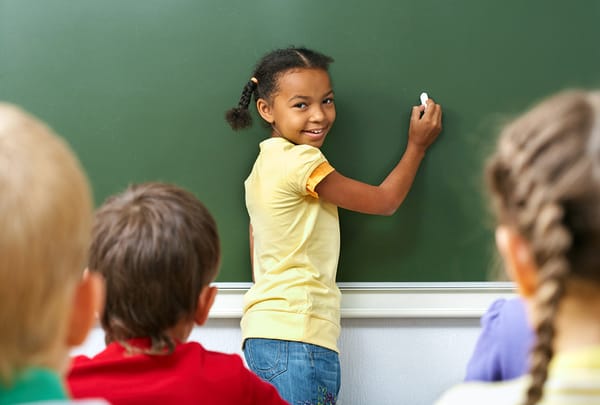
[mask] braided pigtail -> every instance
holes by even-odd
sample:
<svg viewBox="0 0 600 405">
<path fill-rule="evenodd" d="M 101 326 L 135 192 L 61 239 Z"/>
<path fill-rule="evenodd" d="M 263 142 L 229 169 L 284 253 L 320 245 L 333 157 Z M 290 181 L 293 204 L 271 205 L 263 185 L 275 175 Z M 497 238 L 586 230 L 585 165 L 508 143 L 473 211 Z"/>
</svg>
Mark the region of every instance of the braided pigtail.
<svg viewBox="0 0 600 405">
<path fill-rule="evenodd" d="M 520 233 L 526 235 L 537 264 L 541 263 L 538 269 L 538 285 L 534 302 L 537 316 L 533 325 L 537 336 L 530 358 L 530 373 L 532 381 L 527 393 L 526 405 L 536 404 L 542 396 L 544 384 L 547 378 L 548 365 L 553 356 L 553 342 L 555 334 L 554 319 L 565 288 L 565 283 L 570 267 L 566 257 L 571 244 L 571 235 L 562 223 L 564 214 L 563 208 L 552 200 L 552 192 L 540 180 L 537 172 L 518 163 L 527 160 L 526 156 L 531 154 L 529 150 L 515 154 L 512 164 L 521 171 L 513 172 L 501 169 L 496 173 L 503 173 L 494 179 L 506 182 L 495 184 L 498 190 L 512 190 L 512 207 Z M 518 183 L 508 184 L 513 179 L 517 179 Z"/>
<path fill-rule="evenodd" d="M 257 89 L 258 81 L 255 77 L 252 77 L 244 87 L 237 107 L 231 109 L 225 112 L 225 120 L 230 124 L 231 128 L 235 130 L 243 129 L 251 126 L 252 122 L 252 118 L 249 109 L 249 105 L 253 95 Z"/>
<path fill-rule="evenodd" d="M 548 374 L 548 366 L 554 355 L 555 319 L 563 296 L 567 290 L 572 275 L 599 280 L 597 259 L 595 254 L 600 228 L 596 212 L 600 199 L 597 181 L 593 175 L 593 161 L 599 159 L 588 152 L 594 119 L 594 111 L 584 92 L 570 91 L 554 97 L 529 112 L 505 129 L 501 136 L 496 153 L 489 161 L 486 174 L 499 222 L 512 227 L 527 241 L 537 269 L 537 285 L 533 299 L 535 315 L 533 322 L 537 338 L 532 350 L 530 360 L 530 371 L 531 383 L 526 394 L 525 405 L 534 405 L 540 401 Z"/>
<path fill-rule="evenodd" d="M 536 232 L 540 233 L 539 237 L 547 241 L 544 246 L 538 246 L 538 256 L 542 255 L 547 257 L 545 264 L 539 269 L 538 278 L 538 286 L 534 303 L 537 316 L 534 325 L 534 329 L 537 337 L 530 356 L 530 369 L 531 383 L 528 389 L 525 405 L 534 405 L 542 398 L 544 384 L 548 375 L 548 366 L 553 356 L 553 344 L 556 331 L 554 323 L 559 304 L 565 290 L 565 282 L 570 272 L 570 266 L 566 258 L 567 252 L 571 244 L 571 236 L 562 224 L 563 211 L 557 204 L 548 204 L 540 209 L 539 217 L 536 223 Z"/>
<path fill-rule="evenodd" d="M 252 122 L 252 118 L 249 110 L 249 106 L 252 96 L 257 100 L 261 98 L 269 101 L 278 88 L 278 81 L 282 74 L 291 70 L 300 68 L 321 69 L 327 72 L 329 65 L 333 59 L 321 53 L 302 47 L 290 47 L 275 50 L 263 56 L 254 69 L 254 75 L 244 87 L 237 107 L 228 110 L 225 114 L 225 119 L 234 130 L 242 129 L 251 126 Z"/>
</svg>

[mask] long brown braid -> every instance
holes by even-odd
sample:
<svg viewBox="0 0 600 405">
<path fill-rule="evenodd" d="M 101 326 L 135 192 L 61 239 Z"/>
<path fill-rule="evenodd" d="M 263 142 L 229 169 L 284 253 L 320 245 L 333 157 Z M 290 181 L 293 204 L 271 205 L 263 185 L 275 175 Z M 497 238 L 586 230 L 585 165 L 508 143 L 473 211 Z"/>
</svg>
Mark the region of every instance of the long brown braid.
<svg viewBox="0 0 600 405">
<path fill-rule="evenodd" d="M 580 91 L 567 91 L 548 99 L 509 125 L 501 135 L 496 153 L 491 157 L 487 167 L 487 180 L 499 222 L 512 227 L 528 242 L 538 269 L 538 286 L 534 300 L 537 316 L 533 324 L 537 337 L 530 359 L 531 384 L 527 392 L 526 405 L 536 404 L 542 397 L 544 384 L 547 378 L 549 363 L 553 356 L 553 344 L 555 333 L 554 321 L 568 278 L 575 277 L 600 282 L 599 260 L 594 252 L 600 248 L 600 216 L 597 212 L 600 208 L 600 162 L 600 94 Z"/>
</svg>

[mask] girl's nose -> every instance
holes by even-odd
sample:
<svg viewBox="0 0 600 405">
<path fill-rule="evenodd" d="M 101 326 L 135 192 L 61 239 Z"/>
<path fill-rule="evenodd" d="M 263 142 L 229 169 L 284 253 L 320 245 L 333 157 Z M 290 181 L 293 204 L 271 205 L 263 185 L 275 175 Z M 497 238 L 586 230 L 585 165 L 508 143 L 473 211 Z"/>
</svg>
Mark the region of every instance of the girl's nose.
<svg viewBox="0 0 600 405">
<path fill-rule="evenodd" d="M 318 122 L 323 120 L 325 116 L 325 114 L 321 106 L 319 105 L 320 106 L 315 106 L 315 107 L 312 112 L 311 116 L 311 120 L 314 121 Z"/>
</svg>

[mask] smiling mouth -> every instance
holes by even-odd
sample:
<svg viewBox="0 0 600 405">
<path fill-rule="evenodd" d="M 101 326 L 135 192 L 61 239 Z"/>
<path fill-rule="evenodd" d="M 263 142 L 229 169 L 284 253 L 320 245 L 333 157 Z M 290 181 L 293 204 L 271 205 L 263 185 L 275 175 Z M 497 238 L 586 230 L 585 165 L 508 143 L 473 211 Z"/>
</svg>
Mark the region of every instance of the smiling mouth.
<svg viewBox="0 0 600 405">
<path fill-rule="evenodd" d="M 319 129 L 305 130 L 303 132 L 310 136 L 317 137 L 321 136 L 324 134 L 325 134 L 326 129 L 324 128 Z"/>
</svg>

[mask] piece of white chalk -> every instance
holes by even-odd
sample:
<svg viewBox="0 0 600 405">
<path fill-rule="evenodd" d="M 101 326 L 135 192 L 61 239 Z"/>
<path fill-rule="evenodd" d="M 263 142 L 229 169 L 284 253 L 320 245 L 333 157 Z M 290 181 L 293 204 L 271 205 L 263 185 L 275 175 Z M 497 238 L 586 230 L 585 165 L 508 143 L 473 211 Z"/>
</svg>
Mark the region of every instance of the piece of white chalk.
<svg viewBox="0 0 600 405">
<path fill-rule="evenodd" d="M 422 92 L 420 96 L 420 100 L 422 105 L 426 107 L 427 105 L 428 96 L 426 92 Z"/>
</svg>

